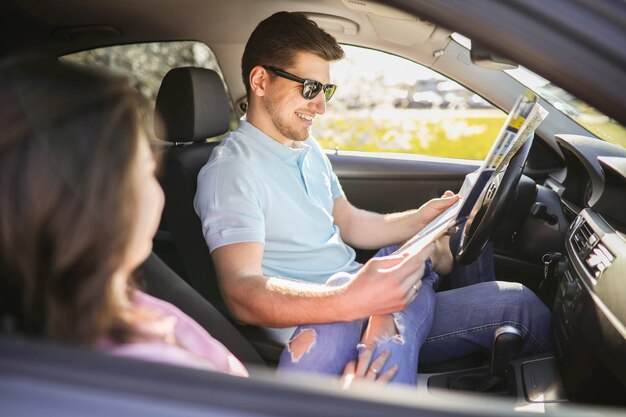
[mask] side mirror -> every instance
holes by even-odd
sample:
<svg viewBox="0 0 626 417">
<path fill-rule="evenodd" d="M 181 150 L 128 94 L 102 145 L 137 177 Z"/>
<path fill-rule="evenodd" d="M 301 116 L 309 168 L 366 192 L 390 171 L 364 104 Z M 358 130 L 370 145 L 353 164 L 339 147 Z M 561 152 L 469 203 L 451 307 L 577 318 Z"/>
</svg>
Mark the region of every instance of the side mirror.
<svg viewBox="0 0 626 417">
<path fill-rule="evenodd" d="M 514 69 L 518 67 L 518 64 L 499 55 L 491 51 L 481 44 L 472 41 L 471 44 L 470 54 L 471 60 L 474 64 L 484 68 L 495 70 L 499 70 Z"/>
</svg>

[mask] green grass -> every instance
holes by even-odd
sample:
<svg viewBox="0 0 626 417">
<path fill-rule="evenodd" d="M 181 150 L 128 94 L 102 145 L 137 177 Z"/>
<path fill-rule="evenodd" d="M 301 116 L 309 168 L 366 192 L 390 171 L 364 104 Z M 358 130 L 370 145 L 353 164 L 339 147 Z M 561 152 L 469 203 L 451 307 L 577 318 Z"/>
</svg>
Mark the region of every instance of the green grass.
<svg viewBox="0 0 626 417">
<path fill-rule="evenodd" d="M 506 118 L 505 114 L 499 111 L 472 110 L 460 111 L 436 110 L 394 110 L 394 111 L 378 113 L 372 112 L 348 112 L 345 117 L 329 115 L 321 118 L 313 133 L 322 147 L 328 149 L 353 150 L 375 152 L 399 152 L 444 157 L 481 160 L 485 157 Z"/>
</svg>

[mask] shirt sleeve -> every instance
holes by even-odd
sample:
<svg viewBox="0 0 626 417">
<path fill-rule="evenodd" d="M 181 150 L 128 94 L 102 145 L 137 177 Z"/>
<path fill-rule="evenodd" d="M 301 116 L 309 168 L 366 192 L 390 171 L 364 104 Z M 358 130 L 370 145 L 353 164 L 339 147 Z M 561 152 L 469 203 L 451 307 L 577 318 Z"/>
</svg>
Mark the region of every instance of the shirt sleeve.
<svg viewBox="0 0 626 417">
<path fill-rule="evenodd" d="M 332 167 L 331 166 L 330 177 L 331 193 L 333 200 L 338 199 L 336 198 L 344 196 L 344 192 L 336 174 L 332 171 Z"/>
<path fill-rule="evenodd" d="M 244 164 L 230 157 L 222 157 L 210 161 L 201 170 L 198 176 L 198 185 L 194 203 L 194 207 L 201 220 L 204 237 L 211 252 L 219 247 L 235 243 L 250 242 L 257 242 L 264 243 L 265 237 L 265 220 L 262 208 L 261 193 L 252 171 Z"/>
</svg>

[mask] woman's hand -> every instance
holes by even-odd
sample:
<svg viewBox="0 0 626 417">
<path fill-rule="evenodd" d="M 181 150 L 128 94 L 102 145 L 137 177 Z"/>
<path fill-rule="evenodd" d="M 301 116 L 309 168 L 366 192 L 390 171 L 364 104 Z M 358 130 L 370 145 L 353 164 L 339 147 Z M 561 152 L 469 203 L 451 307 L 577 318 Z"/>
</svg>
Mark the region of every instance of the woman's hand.
<svg viewBox="0 0 626 417">
<path fill-rule="evenodd" d="M 392 380 L 398 370 L 398 365 L 395 364 L 382 374 L 380 372 L 389 358 L 391 353 L 387 350 L 383 351 L 376 359 L 372 361 L 374 345 L 367 345 L 366 349 L 362 352 L 358 360 L 349 362 L 345 368 L 342 377 L 342 383 L 344 388 L 348 387 L 356 380 L 365 380 L 380 383 L 387 383 Z"/>
</svg>

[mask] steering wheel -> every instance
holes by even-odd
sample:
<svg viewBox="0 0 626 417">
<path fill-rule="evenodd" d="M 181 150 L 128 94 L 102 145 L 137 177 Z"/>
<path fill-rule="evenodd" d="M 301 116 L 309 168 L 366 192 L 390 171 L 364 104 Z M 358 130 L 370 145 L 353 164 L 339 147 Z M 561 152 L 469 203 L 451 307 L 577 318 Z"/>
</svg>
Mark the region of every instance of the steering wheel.
<svg viewBox="0 0 626 417">
<path fill-rule="evenodd" d="M 484 188 L 473 207 L 462 229 L 459 242 L 458 251 L 455 258 L 460 264 L 468 264 L 476 260 L 484 248 L 491 239 L 498 225 L 515 198 L 517 188 L 525 166 L 533 139 L 532 134 L 511 159 L 506 169 L 495 176 Z"/>
</svg>

